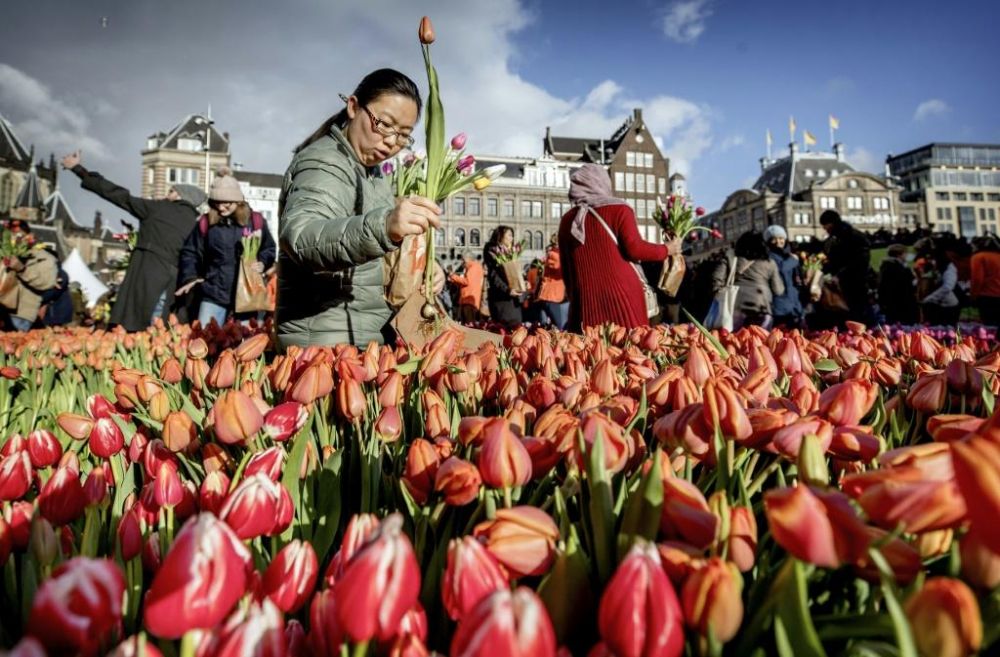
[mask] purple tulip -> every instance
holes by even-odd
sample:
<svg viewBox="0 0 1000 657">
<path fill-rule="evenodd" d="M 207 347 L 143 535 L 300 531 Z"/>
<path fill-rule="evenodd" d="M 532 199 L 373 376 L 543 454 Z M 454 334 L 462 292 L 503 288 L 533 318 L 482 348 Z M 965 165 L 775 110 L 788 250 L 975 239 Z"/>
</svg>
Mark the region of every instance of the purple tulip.
<svg viewBox="0 0 1000 657">
<path fill-rule="evenodd" d="M 381 169 L 382 173 L 387 176 L 392 175 L 395 168 L 392 162 L 387 161 L 382 164 Z"/>
<path fill-rule="evenodd" d="M 458 160 L 457 167 L 458 171 L 463 175 L 469 175 L 473 170 L 475 163 L 475 158 L 471 155 L 467 155 Z"/>
<path fill-rule="evenodd" d="M 467 140 L 467 136 L 465 132 L 460 132 L 452 138 L 450 143 L 453 150 L 457 151 L 461 151 L 465 146 Z"/>
</svg>

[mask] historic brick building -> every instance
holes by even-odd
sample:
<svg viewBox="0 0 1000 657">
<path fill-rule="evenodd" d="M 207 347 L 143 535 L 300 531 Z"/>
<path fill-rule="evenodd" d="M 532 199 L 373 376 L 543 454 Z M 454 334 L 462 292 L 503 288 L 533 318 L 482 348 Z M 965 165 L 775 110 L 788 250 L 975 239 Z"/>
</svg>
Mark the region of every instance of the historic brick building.
<svg viewBox="0 0 1000 657">
<path fill-rule="evenodd" d="M 162 198 L 173 184 L 181 183 L 198 186 L 207 192 L 216 171 L 224 166 L 230 166 L 230 154 L 229 133 L 216 131 L 213 120 L 203 115 L 193 114 L 188 116 L 168 132 L 158 132 L 148 137 L 142 153 L 142 185 L 141 196 L 147 198 Z"/>
</svg>

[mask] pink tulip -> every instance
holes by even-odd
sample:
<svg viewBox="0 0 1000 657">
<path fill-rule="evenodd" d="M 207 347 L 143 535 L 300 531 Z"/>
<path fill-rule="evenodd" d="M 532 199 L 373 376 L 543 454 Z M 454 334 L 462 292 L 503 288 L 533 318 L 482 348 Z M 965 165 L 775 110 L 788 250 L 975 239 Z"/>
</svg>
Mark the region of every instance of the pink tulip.
<svg viewBox="0 0 1000 657">
<path fill-rule="evenodd" d="M 460 132 L 452 138 L 450 143 L 452 150 L 456 151 L 460 151 L 465 148 L 467 137 L 466 133 Z"/>
<path fill-rule="evenodd" d="M 305 406 L 295 401 L 289 401 L 277 405 L 264 416 L 263 431 L 274 440 L 278 442 L 286 441 L 298 432 L 305 424 L 309 416 Z"/>
<path fill-rule="evenodd" d="M 469 535 L 460 539 L 450 541 L 441 589 L 444 606 L 452 620 L 459 620 L 470 612 L 485 597 L 496 591 L 503 590 L 509 586 L 509 581 L 498 561 L 487 551 L 479 541 Z"/>
<path fill-rule="evenodd" d="M 229 496 L 220 513 L 220 518 L 232 527 L 241 541 L 262 536 L 272 536 L 285 530 L 291 522 L 294 510 L 288 492 L 280 482 L 275 482 L 261 472 L 242 480 Z"/>
<path fill-rule="evenodd" d="M 281 550 L 267 568 L 263 578 L 261 591 L 262 595 L 268 597 L 284 613 L 295 613 L 308 599 L 313 592 L 318 572 L 318 560 L 312 545 L 295 539 Z"/>
<path fill-rule="evenodd" d="M 504 589 L 485 597 L 466 615 L 461 619 L 452 640 L 450 654 L 454 657 L 491 657 L 495 655 L 503 655 L 509 657 L 556 657 L 556 643 L 554 630 L 546 608 L 536 594 L 526 587 L 520 587 L 514 592 Z"/>
</svg>

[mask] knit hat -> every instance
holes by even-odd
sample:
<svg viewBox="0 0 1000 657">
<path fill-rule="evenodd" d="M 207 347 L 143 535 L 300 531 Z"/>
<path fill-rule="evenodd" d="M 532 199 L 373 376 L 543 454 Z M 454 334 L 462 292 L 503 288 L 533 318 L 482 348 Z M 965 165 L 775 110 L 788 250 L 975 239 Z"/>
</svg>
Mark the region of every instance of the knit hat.
<svg viewBox="0 0 1000 657">
<path fill-rule="evenodd" d="M 770 225 L 764 232 L 764 238 L 768 243 L 778 238 L 787 240 L 787 233 L 783 227 L 776 225 Z"/>
<path fill-rule="evenodd" d="M 202 189 L 196 186 L 188 184 L 175 184 L 172 188 L 179 195 L 181 200 L 186 202 L 197 208 L 203 204 L 207 200 L 207 196 Z"/>
<path fill-rule="evenodd" d="M 220 202 L 244 202 L 245 200 L 238 181 L 231 175 L 231 170 L 227 167 L 222 167 L 218 172 L 210 188 L 209 195 L 209 200 Z"/>
</svg>

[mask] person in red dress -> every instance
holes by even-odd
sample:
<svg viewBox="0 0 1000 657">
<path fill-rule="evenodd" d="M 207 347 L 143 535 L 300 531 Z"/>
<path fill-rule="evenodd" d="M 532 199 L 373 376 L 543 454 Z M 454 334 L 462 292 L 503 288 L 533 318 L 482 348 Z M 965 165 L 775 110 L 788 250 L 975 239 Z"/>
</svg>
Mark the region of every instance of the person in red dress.
<svg viewBox="0 0 1000 657">
<path fill-rule="evenodd" d="M 569 199 L 575 206 L 561 218 L 559 238 L 564 280 L 570 305 L 568 329 L 576 331 L 610 322 L 628 328 L 648 325 L 642 285 L 631 262 L 660 261 L 680 251 L 679 241 L 668 245 L 646 242 L 639 234 L 634 213 L 625 201 L 612 196 L 610 176 L 602 166 L 586 164 L 570 175 Z"/>
</svg>

